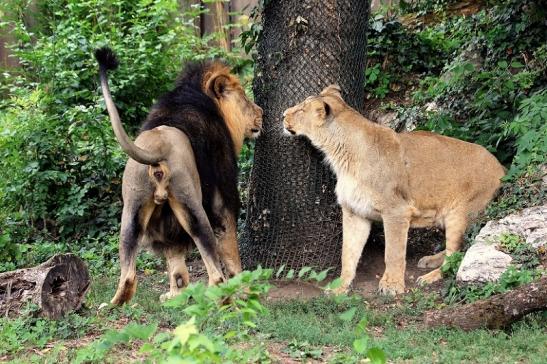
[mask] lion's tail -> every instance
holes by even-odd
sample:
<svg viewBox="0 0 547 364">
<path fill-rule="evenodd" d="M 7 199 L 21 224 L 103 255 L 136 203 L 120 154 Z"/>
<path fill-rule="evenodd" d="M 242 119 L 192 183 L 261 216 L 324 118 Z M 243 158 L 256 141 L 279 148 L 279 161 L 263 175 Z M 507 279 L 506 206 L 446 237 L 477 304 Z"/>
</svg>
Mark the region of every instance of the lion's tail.
<svg viewBox="0 0 547 364">
<path fill-rule="evenodd" d="M 109 88 L 107 74 L 108 70 L 113 70 L 117 68 L 118 62 L 115 54 L 109 47 L 103 47 L 95 51 L 95 57 L 99 64 L 99 72 L 102 91 L 110 118 L 111 124 L 116 137 L 121 147 L 131 158 L 140 163 L 148 165 L 154 165 L 166 158 L 159 153 L 154 153 L 136 146 L 134 142 L 130 138 L 125 131 L 122 124 L 116 107 L 112 99 Z"/>
</svg>

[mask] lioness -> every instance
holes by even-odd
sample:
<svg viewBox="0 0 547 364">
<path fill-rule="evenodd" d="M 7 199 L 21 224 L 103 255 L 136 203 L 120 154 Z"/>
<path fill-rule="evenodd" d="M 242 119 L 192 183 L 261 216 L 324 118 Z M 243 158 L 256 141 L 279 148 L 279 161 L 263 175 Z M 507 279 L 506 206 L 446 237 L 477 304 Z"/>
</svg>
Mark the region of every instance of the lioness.
<svg viewBox="0 0 547 364">
<path fill-rule="evenodd" d="M 504 174 L 504 169 L 494 156 L 481 146 L 428 132 L 421 131 L 398 134 L 386 127 L 373 123 L 348 106 L 343 100 L 338 86 L 332 85 L 323 90 L 318 96 L 309 97 L 303 102 L 283 112 L 285 131 L 293 135 L 303 135 L 325 154 L 325 158 L 337 176 L 336 194 L 343 214 L 342 284 L 337 293 L 346 292 L 355 276 L 358 262 L 371 228 L 371 221 L 383 221 L 386 242 L 385 259 L 386 268 L 379 285 L 380 292 L 392 294 L 404 292 L 407 236 L 409 227 L 422 227 L 437 226 L 445 228 L 446 240 L 446 250 L 435 255 L 423 257 L 418 263 L 419 267 L 436 269 L 420 277 L 419 282 L 432 282 L 441 278 L 440 267 L 446 257 L 460 249 L 462 238 L 470 219 L 484 209 L 500 185 L 500 179 Z"/>
<path fill-rule="evenodd" d="M 262 109 L 247 98 L 237 78 L 221 62 L 208 62 L 189 64 L 181 75 L 173 90 L 161 96 L 151 110 L 134 144 L 124 130 L 108 87 L 107 71 L 116 68 L 118 64 L 113 52 L 105 47 L 94 52 L 100 66 L 101 87 L 115 135 L 123 150 L 130 156 L 123 175 L 122 191 L 124 204 L 122 216 L 119 250 L 121 267 L 121 276 L 117 291 L 111 303 L 122 304 L 131 299 L 136 289 L 136 257 L 140 243 L 164 254 L 167 260 L 170 289 L 162 298 L 173 297 L 190 282 L 185 260 L 185 254 L 192 240 L 198 248 L 209 276 L 209 285 L 224 281 L 219 255 L 230 276 L 241 272 L 241 266 L 236 235 L 236 223 L 240 203 L 237 187 L 237 158 L 245 137 L 257 137 L 262 127 Z"/>
</svg>

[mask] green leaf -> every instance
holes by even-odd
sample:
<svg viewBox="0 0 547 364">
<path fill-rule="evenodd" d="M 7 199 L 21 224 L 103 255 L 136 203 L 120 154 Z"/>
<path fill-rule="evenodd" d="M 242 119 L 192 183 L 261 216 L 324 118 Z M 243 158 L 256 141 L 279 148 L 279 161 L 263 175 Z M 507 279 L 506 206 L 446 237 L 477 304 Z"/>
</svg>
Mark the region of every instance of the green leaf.
<svg viewBox="0 0 547 364">
<path fill-rule="evenodd" d="M 385 352 L 378 348 L 374 347 L 368 350 L 366 355 L 370 362 L 374 364 L 385 364 L 387 360 L 386 357 Z"/>
<path fill-rule="evenodd" d="M 353 347 L 356 353 L 357 352 L 359 354 L 364 354 L 366 351 L 368 344 L 368 337 L 366 336 L 364 336 L 353 341 Z"/>
<path fill-rule="evenodd" d="M 326 277 L 330 269 L 331 268 L 329 268 L 320 272 L 314 277 L 317 282 L 319 282 L 323 281 Z"/>
<path fill-rule="evenodd" d="M 285 265 L 282 265 L 278 270 L 276 274 L 276 278 L 279 278 L 281 274 L 285 268 Z"/>
<path fill-rule="evenodd" d="M 353 307 L 340 314 L 339 317 L 340 319 L 347 322 L 352 320 L 356 312 L 356 307 Z"/>
<path fill-rule="evenodd" d="M 303 267 L 298 274 L 298 278 L 300 278 L 301 279 L 304 275 L 310 271 L 311 271 L 311 267 Z"/>
<path fill-rule="evenodd" d="M 293 279 L 294 277 L 294 273 L 295 273 L 294 269 L 290 269 L 287 274 L 286 277 L 286 279 Z"/>
</svg>

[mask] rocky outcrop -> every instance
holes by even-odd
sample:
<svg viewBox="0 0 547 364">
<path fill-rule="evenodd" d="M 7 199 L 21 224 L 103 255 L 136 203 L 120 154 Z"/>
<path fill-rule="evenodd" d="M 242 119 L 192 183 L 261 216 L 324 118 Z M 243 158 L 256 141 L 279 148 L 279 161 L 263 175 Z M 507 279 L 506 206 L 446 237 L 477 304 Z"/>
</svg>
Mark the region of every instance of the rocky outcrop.
<svg viewBox="0 0 547 364">
<path fill-rule="evenodd" d="M 505 234 L 512 234 L 520 236 L 526 243 L 537 249 L 547 244 L 547 205 L 542 205 L 525 209 L 517 213 L 509 215 L 501 219 L 488 222 L 481 230 L 475 239 L 475 243 L 467 251 L 457 273 L 457 281 L 461 283 L 483 283 L 497 280 L 510 264 L 512 260 L 511 256 L 498 250 L 498 245 L 500 237 Z"/>
</svg>

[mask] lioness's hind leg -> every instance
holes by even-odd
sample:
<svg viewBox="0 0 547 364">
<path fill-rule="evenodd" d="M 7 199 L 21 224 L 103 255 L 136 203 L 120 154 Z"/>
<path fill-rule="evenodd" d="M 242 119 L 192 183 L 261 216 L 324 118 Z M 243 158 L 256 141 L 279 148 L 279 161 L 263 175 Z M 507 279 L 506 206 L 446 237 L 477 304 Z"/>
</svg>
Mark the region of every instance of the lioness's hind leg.
<svg viewBox="0 0 547 364">
<path fill-rule="evenodd" d="M 440 266 L 446 261 L 446 257 L 460 250 L 467 224 L 467 217 L 465 213 L 454 213 L 449 215 L 445 219 L 445 226 L 446 246 L 445 255 L 442 263 L 434 270 L 418 278 L 418 283 L 423 284 L 432 283 L 441 279 L 442 279 L 442 274 Z"/>
<path fill-rule="evenodd" d="M 418 268 L 437 268 L 441 266 L 443 264 L 445 256 L 445 250 L 442 251 L 436 254 L 428 256 L 425 256 L 420 259 L 417 264 Z"/>
<path fill-rule="evenodd" d="M 216 240 L 213 230 L 210 225 L 203 207 L 193 197 L 182 193 L 175 196 L 169 196 L 169 203 L 178 221 L 192 238 L 198 249 L 205 265 L 209 278 L 209 284 L 211 285 L 219 283 L 225 280 L 221 267 L 216 247 Z"/>
<path fill-rule="evenodd" d="M 166 258 L 169 278 L 170 286 L 169 292 L 161 295 L 159 300 L 164 301 L 178 295 L 190 282 L 188 270 L 185 261 L 186 248 L 174 247 L 172 248 L 166 248 L 163 252 Z"/>
<path fill-rule="evenodd" d="M 341 286 L 333 291 L 336 294 L 341 294 L 347 292 L 355 276 L 358 263 L 370 232 L 372 222 L 355 214 L 349 209 L 342 207 L 343 219 L 343 236 L 342 259 Z"/>
<path fill-rule="evenodd" d="M 122 216 L 121 228 L 119 246 L 119 252 L 121 271 L 120 278 L 117 290 L 111 302 L 113 304 L 120 305 L 126 303 L 132 298 L 136 291 L 136 258 L 138 250 L 139 231 L 138 220 L 138 204 L 129 202 L 124 205 Z"/>
<path fill-rule="evenodd" d="M 225 224 L 226 230 L 219 239 L 219 252 L 221 259 L 225 266 L 229 277 L 233 277 L 242 271 L 241 263 L 237 238 L 237 225 L 236 218 L 229 212 L 225 212 Z"/>
</svg>

